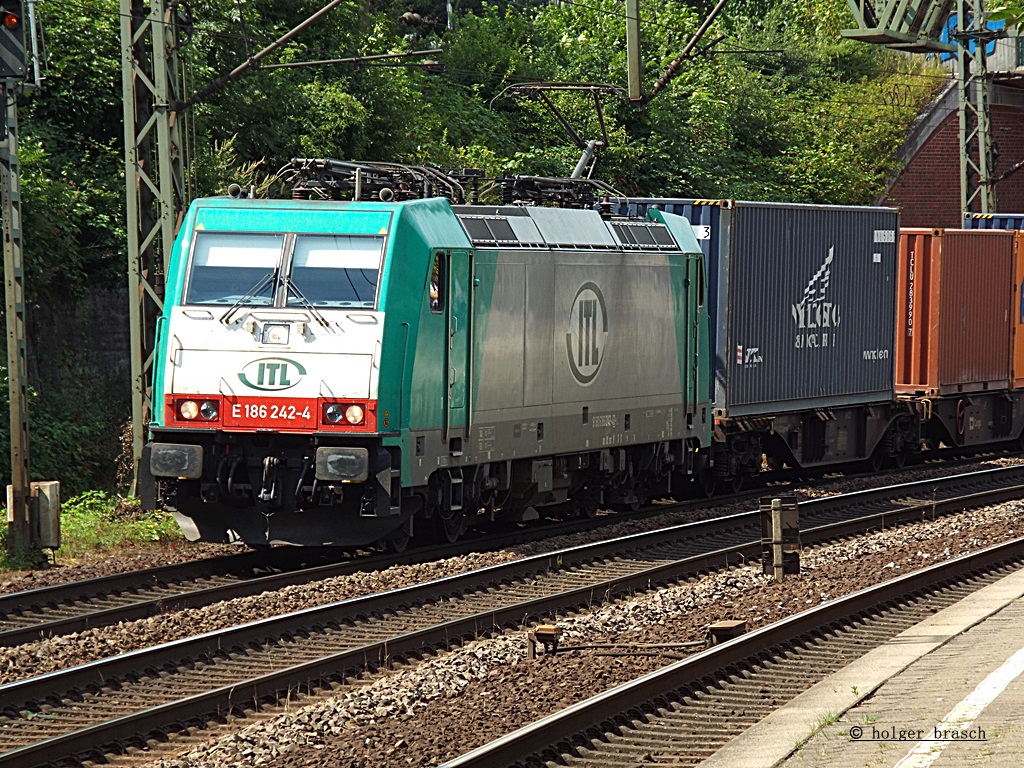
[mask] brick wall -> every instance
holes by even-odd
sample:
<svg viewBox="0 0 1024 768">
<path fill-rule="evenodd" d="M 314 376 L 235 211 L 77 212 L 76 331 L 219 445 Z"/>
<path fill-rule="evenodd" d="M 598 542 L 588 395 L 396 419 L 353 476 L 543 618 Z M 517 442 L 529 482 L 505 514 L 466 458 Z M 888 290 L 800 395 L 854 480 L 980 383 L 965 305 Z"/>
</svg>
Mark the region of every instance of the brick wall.
<svg viewBox="0 0 1024 768">
<path fill-rule="evenodd" d="M 91 394 L 105 401 L 113 412 L 124 414 L 130 413 L 131 375 L 129 306 L 126 286 L 116 285 L 92 285 L 83 296 L 56 298 L 31 304 L 26 310 L 27 328 L 28 378 L 31 386 L 42 392 L 61 392 L 73 398 L 77 394 Z"/>
<path fill-rule="evenodd" d="M 891 186 L 883 204 L 899 206 L 902 210 L 901 225 L 909 227 L 961 227 L 958 122 L 957 112 L 953 111 L 936 127 L 911 158 Z M 1024 159 L 1024 111 L 1006 106 L 992 106 L 992 132 L 994 145 L 998 152 L 995 171 L 997 175 Z M 998 212 L 1024 213 L 1024 168 L 996 185 L 997 207 Z"/>
</svg>

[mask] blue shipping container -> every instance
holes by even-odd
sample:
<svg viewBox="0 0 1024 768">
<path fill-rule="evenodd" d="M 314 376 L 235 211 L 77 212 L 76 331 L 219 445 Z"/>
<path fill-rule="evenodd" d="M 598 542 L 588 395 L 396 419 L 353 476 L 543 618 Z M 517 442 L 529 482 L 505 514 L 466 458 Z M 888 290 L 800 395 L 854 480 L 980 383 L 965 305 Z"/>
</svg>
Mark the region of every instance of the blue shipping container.
<svg viewBox="0 0 1024 768">
<path fill-rule="evenodd" d="M 651 205 L 688 218 L 706 257 L 712 349 L 715 356 L 712 399 L 718 416 L 742 417 L 888 401 L 893 395 L 898 215 L 894 209 L 706 200 L 641 198 L 618 203 L 616 214 L 642 216 Z"/>
<path fill-rule="evenodd" d="M 993 229 L 1016 230 L 1024 229 L 1024 214 L 1005 214 L 1001 213 L 989 214 L 965 213 L 964 218 L 964 229 Z"/>
</svg>

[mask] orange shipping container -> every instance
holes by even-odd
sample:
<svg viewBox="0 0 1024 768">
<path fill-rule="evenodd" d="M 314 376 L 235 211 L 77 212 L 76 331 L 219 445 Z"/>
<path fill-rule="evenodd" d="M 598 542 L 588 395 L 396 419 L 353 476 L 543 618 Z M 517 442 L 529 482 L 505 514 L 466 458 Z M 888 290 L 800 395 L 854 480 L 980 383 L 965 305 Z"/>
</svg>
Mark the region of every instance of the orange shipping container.
<svg viewBox="0 0 1024 768">
<path fill-rule="evenodd" d="M 943 230 L 907 229 L 900 232 L 896 359 L 896 391 L 900 394 L 940 395 L 1005 388 L 1010 386 L 1012 330 L 1018 323 L 1011 323 L 1015 271 L 1024 278 L 1024 264 L 1015 264 L 1015 232 L 992 230 Z M 1024 375 L 1024 349 L 1020 349 L 1022 367 L 1017 369 Z M 1013 357 L 1018 354 L 1017 344 L 1013 345 Z M 1013 319 L 1021 318 L 1018 306 Z M 1019 344 L 1024 345 L 1023 330 Z"/>
</svg>

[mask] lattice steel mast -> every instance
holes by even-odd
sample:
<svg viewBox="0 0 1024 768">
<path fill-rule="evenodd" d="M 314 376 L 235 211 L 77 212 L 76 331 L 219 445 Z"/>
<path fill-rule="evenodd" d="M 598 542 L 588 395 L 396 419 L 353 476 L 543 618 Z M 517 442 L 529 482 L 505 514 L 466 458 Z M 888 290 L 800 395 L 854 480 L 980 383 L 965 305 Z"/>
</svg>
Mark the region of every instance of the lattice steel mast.
<svg viewBox="0 0 1024 768">
<path fill-rule="evenodd" d="M 152 406 L 150 380 L 158 319 L 162 308 L 166 264 L 172 250 L 178 214 L 186 205 L 181 130 L 177 113 L 180 97 L 177 69 L 177 35 L 174 14 L 164 0 L 120 0 L 127 207 L 128 282 L 131 331 L 133 475 L 136 477 Z"/>
<path fill-rule="evenodd" d="M 958 74 L 961 199 L 962 212 L 969 212 L 977 201 L 982 214 L 996 211 L 996 193 L 993 176 L 992 159 L 991 113 L 988 96 L 987 43 L 993 36 L 985 26 L 983 0 L 956 0 L 959 29 L 957 51 Z"/>
<path fill-rule="evenodd" d="M 858 25 L 856 29 L 843 30 L 843 36 L 910 52 L 955 52 L 957 56 L 959 109 L 959 139 L 961 179 L 961 207 L 965 213 L 977 205 L 983 214 L 997 209 L 992 164 L 992 145 L 988 96 L 988 74 L 985 48 L 988 42 L 1002 34 L 986 29 L 983 0 L 847 0 Z M 957 15 L 957 30 L 952 36 L 955 43 L 943 42 L 941 37 L 947 21 L 954 10 Z"/>
</svg>

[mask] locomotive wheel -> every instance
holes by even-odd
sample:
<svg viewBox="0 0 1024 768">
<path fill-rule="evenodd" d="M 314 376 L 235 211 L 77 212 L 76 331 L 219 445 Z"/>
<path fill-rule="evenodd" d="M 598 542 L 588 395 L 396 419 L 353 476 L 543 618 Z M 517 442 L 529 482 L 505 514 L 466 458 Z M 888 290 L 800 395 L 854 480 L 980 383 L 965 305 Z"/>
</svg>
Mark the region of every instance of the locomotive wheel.
<svg viewBox="0 0 1024 768">
<path fill-rule="evenodd" d="M 398 554 L 405 552 L 409 545 L 411 538 L 405 530 L 401 530 L 394 534 L 387 539 L 387 549 L 391 552 Z"/>
<path fill-rule="evenodd" d="M 574 510 L 577 516 L 581 518 L 590 519 L 596 517 L 599 505 L 596 497 L 587 490 L 584 490 L 574 498 Z"/>
<path fill-rule="evenodd" d="M 439 513 L 434 515 L 435 532 L 440 543 L 455 543 L 461 536 L 465 529 L 465 517 L 463 512 L 460 510 L 451 512 L 449 516 L 445 517 Z"/>
<path fill-rule="evenodd" d="M 643 507 L 650 500 L 647 491 L 638 486 L 632 490 L 632 500 L 627 502 L 614 503 L 612 507 L 621 511 L 625 511 L 632 512 L 637 511 Z"/>
<path fill-rule="evenodd" d="M 743 488 L 744 482 L 744 476 L 740 473 L 736 473 L 730 478 L 729 483 L 730 491 L 734 494 L 740 493 Z"/>
</svg>

